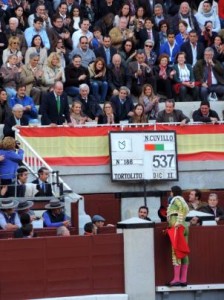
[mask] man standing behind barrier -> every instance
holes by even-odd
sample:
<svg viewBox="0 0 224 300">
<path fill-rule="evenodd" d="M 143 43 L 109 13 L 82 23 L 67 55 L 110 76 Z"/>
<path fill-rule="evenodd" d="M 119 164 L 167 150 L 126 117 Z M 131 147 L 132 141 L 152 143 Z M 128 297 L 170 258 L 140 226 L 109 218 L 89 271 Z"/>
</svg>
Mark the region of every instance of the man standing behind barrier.
<svg viewBox="0 0 224 300">
<path fill-rule="evenodd" d="M 216 111 L 210 109 L 210 105 L 209 101 L 205 100 L 203 100 L 200 105 L 200 107 L 198 110 L 194 111 L 192 117 L 193 117 L 193 121 L 196 122 L 213 123 L 213 124 L 218 122 L 220 120 L 218 115 Z"/>
<path fill-rule="evenodd" d="M 165 109 L 159 112 L 156 121 L 159 123 L 165 123 L 180 122 L 180 125 L 184 126 L 185 125 L 191 120 L 180 110 L 175 109 L 175 102 L 172 100 L 166 100 L 165 103 Z"/>
<path fill-rule="evenodd" d="M 182 196 L 182 189 L 178 186 L 172 186 L 170 194 L 172 198 L 167 210 L 167 217 L 169 225 L 168 233 L 170 237 L 172 245 L 172 260 L 174 268 L 174 277 L 172 281 L 167 284 L 171 287 L 176 286 L 187 286 L 187 275 L 189 260 L 188 256 L 189 250 L 187 243 L 188 237 L 188 228 L 185 219 L 189 211 L 188 205 L 187 204 Z M 185 249 L 185 252 L 182 250 Z M 182 246 L 180 247 L 176 246 Z"/>
<path fill-rule="evenodd" d="M 38 178 L 33 181 L 32 182 L 32 183 L 37 184 L 37 188 L 39 192 L 38 193 L 36 196 L 53 196 L 51 184 L 47 182 L 47 180 L 49 176 L 49 170 L 45 167 L 41 167 L 38 171 Z"/>
<path fill-rule="evenodd" d="M 21 227 L 21 225 L 20 220 L 18 215 L 15 211 L 15 209 L 18 205 L 18 201 L 13 200 L 9 198 L 7 199 L 3 199 L 0 203 L 0 228 L 6 230 L 10 230 L 12 231 L 20 227 Z"/>
<path fill-rule="evenodd" d="M 48 210 L 47 211 L 43 213 L 44 226 L 47 227 L 57 227 L 64 226 L 68 227 L 70 226 L 70 222 L 65 214 L 62 209 L 64 206 L 64 204 L 57 199 L 53 199 L 44 207 Z"/>
<path fill-rule="evenodd" d="M 52 126 L 63 125 L 67 120 L 67 123 L 71 123 L 69 110 L 69 106 L 67 96 L 64 92 L 63 83 L 59 81 L 55 82 L 54 87 L 52 92 L 47 93 L 46 97 L 44 97 L 42 106 L 41 107 L 42 117 L 41 121 L 42 125 L 48 125 Z"/>
</svg>

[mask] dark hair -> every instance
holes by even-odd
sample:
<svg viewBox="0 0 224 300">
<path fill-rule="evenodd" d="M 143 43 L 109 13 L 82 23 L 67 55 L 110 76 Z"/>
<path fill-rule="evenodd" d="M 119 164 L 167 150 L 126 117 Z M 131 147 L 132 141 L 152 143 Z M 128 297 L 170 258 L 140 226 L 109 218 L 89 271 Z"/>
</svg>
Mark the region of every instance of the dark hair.
<svg viewBox="0 0 224 300">
<path fill-rule="evenodd" d="M 181 51 L 177 53 L 175 57 L 175 63 L 177 63 L 178 58 L 180 55 L 184 55 L 184 56 L 186 60 L 186 53 L 182 51 Z"/>
<path fill-rule="evenodd" d="M 92 32 L 98 31 L 102 33 L 102 30 L 100 26 L 94 26 L 92 31 L 94 31 Z"/>
<path fill-rule="evenodd" d="M 172 103 L 175 108 L 175 101 L 172 99 L 166 99 L 165 103 L 168 103 L 166 102 L 171 103 Z"/>
<path fill-rule="evenodd" d="M 174 197 L 177 196 L 182 196 L 182 189 L 178 186 L 172 186 L 171 189 L 172 192 Z"/>
<path fill-rule="evenodd" d="M 33 225 L 30 223 L 28 224 L 27 224 L 21 227 L 22 232 L 24 236 L 25 237 L 29 236 L 33 229 Z"/>
<path fill-rule="evenodd" d="M 129 3 L 125 2 L 121 5 L 118 15 L 120 17 L 124 16 L 122 14 L 122 10 L 125 5 L 127 5 L 129 8 L 129 12 L 127 16 L 130 17 L 131 11 Z"/>
<path fill-rule="evenodd" d="M 79 28 L 84 21 L 89 21 L 90 24 L 90 20 L 87 18 L 82 18 L 79 23 Z"/>
<path fill-rule="evenodd" d="M 104 37 L 103 35 L 103 41 L 105 38 L 109 38 L 111 41 L 111 37 L 109 35 L 105 35 Z"/>
<path fill-rule="evenodd" d="M 169 31 L 169 27 L 170 27 L 168 22 L 165 20 L 161 20 L 158 25 L 159 31 L 161 30 L 162 25 L 165 25 L 163 24 L 167 25 L 167 31 Z"/>
<path fill-rule="evenodd" d="M 210 20 L 206 21 L 205 20 L 204 26 L 205 26 L 209 23 L 211 23 L 213 26 L 213 22 Z"/>
<path fill-rule="evenodd" d="M 16 86 L 16 88 L 17 92 L 20 88 L 25 87 L 26 89 L 26 84 L 20 83 Z"/>
<path fill-rule="evenodd" d="M 101 57 L 97 57 L 94 62 L 94 66 L 95 70 L 94 69 L 95 73 L 97 70 L 96 69 L 96 65 L 98 62 L 102 62 L 103 66 L 103 70 L 106 66 L 104 59 Z"/>
<path fill-rule="evenodd" d="M 23 213 L 20 217 L 20 219 L 22 226 L 26 225 L 31 223 L 31 219 L 29 214 L 27 213 Z"/>
<path fill-rule="evenodd" d="M 193 29 L 189 31 L 189 34 L 193 33 L 198 35 L 197 31 L 194 29 Z"/>
<path fill-rule="evenodd" d="M 17 178 L 18 178 L 24 174 L 22 173 L 28 172 L 28 169 L 24 167 L 19 167 L 17 170 Z"/>
<path fill-rule="evenodd" d="M 62 1 L 58 6 L 59 9 L 62 5 L 66 5 L 68 7 L 67 3 L 64 1 Z"/>
<path fill-rule="evenodd" d="M 57 18 L 58 19 L 64 20 L 63 19 L 59 14 L 55 14 L 54 16 L 53 14 L 52 21 L 53 23 L 56 22 Z"/>
<path fill-rule="evenodd" d="M 81 58 L 82 59 L 81 55 L 77 54 L 75 54 L 72 58 L 73 61 L 75 58 Z"/>
<path fill-rule="evenodd" d="M 44 46 L 43 40 L 42 39 L 40 35 L 38 34 L 37 34 L 33 36 L 31 43 L 31 47 L 35 47 L 35 46 L 34 42 L 35 38 L 39 37 L 41 40 L 41 42 L 40 47 L 43 48 Z"/>
<path fill-rule="evenodd" d="M 165 53 L 161 54 L 158 58 L 158 64 L 160 64 L 161 60 L 164 58 L 166 58 L 169 64 L 169 55 Z"/>
<path fill-rule="evenodd" d="M 43 18 L 39 17 L 35 17 L 37 18 L 34 18 L 34 23 L 40 22 L 43 23 L 44 22 Z"/>
<path fill-rule="evenodd" d="M 145 18 L 145 22 L 150 21 L 151 21 L 152 24 L 154 24 L 154 22 L 153 18 L 147 17 Z"/>
<path fill-rule="evenodd" d="M 174 35 L 175 37 L 175 34 L 173 30 L 169 30 L 167 33 L 167 37 L 170 35 Z"/>
<path fill-rule="evenodd" d="M 141 209 L 146 209 L 148 215 L 149 210 L 147 206 L 140 206 L 138 210 L 139 213 Z"/>
<path fill-rule="evenodd" d="M 38 175 L 43 174 L 44 171 L 49 171 L 48 168 L 44 167 L 41 167 L 38 171 Z"/>
<path fill-rule="evenodd" d="M 84 231 L 90 233 L 94 232 L 93 231 L 94 226 L 92 222 L 89 222 L 85 224 L 84 227 Z"/>
<path fill-rule="evenodd" d="M 88 42 L 88 38 L 87 37 L 83 35 L 83 37 L 82 35 L 79 39 L 79 41 L 80 43 L 83 38 L 85 38 Z"/>
<path fill-rule="evenodd" d="M 181 19 L 180 21 L 179 19 L 178 25 L 182 24 L 186 27 L 188 27 L 188 23 L 185 21 Z"/>
<path fill-rule="evenodd" d="M 210 109 L 210 102 L 207 100 L 203 100 L 202 102 L 201 100 L 200 106 L 205 105 L 209 107 Z"/>
<path fill-rule="evenodd" d="M 1 87 L 0 88 L 0 95 L 2 92 L 6 92 L 7 93 L 5 89 Z"/>
<path fill-rule="evenodd" d="M 122 42 L 122 46 L 121 46 L 120 50 L 125 52 L 126 53 L 125 49 L 125 45 L 128 41 L 129 42 L 132 44 L 132 47 L 130 51 L 129 56 L 135 52 L 135 44 L 132 39 L 127 39 Z"/>
<path fill-rule="evenodd" d="M 137 13 L 140 8 L 142 8 L 144 12 L 143 15 L 143 19 L 145 19 L 146 11 L 144 7 L 145 6 L 141 6 L 141 5 L 137 7 L 136 10 L 135 15 L 137 19 L 138 17 Z"/>
<path fill-rule="evenodd" d="M 202 195 L 202 194 L 200 190 L 198 189 L 193 189 L 192 191 L 196 192 L 195 193 L 195 197 L 199 198 L 197 199 L 200 200 Z"/>
</svg>

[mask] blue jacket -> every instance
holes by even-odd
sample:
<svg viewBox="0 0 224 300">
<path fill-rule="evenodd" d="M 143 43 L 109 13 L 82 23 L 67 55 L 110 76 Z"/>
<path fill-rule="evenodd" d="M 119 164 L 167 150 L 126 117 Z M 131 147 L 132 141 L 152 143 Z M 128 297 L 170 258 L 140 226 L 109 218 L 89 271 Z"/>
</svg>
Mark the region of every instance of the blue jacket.
<svg viewBox="0 0 224 300">
<path fill-rule="evenodd" d="M 170 49 L 168 43 L 168 42 L 165 43 L 160 46 L 160 54 L 164 54 L 164 53 L 168 55 L 169 57 L 170 62 L 174 63 L 176 55 L 180 50 L 180 46 L 175 42 L 174 48 L 172 52 L 172 54 L 171 56 Z"/>
<path fill-rule="evenodd" d="M 4 155 L 5 159 L 4 160 L 0 162 L 0 178 L 5 179 L 15 179 L 18 166 L 19 163 L 22 162 L 24 153 L 25 152 L 21 149 L 19 149 L 17 154 L 15 150 L 0 150 L 0 155 Z"/>
<path fill-rule="evenodd" d="M 24 107 L 29 105 L 30 107 L 31 105 L 31 110 L 29 111 L 24 111 L 23 115 L 29 120 L 32 119 L 36 119 L 38 118 L 38 114 L 37 109 L 35 106 L 34 102 L 32 98 L 28 96 L 26 96 L 22 99 L 18 98 L 17 95 L 16 96 L 11 98 L 9 101 L 9 105 L 12 109 L 15 104 L 20 104 Z"/>
</svg>

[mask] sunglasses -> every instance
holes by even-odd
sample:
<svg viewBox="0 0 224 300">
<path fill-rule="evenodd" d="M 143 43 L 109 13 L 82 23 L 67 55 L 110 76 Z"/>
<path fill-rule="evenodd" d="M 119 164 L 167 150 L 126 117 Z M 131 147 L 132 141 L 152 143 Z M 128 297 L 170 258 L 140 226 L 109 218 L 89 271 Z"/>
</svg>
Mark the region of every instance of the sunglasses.
<svg viewBox="0 0 224 300">
<path fill-rule="evenodd" d="M 145 47 L 153 48 L 152 47 L 154 46 L 150 45 L 145 45 Z"/>
</svg>

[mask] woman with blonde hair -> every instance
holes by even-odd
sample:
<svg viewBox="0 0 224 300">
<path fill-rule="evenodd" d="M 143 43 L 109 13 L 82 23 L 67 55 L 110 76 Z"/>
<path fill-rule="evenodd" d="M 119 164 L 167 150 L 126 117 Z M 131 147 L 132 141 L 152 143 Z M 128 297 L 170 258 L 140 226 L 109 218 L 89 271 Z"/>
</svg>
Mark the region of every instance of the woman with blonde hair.
<svg viewBox="0 0 224 300">
<path fill-rule="evenodd" d="M 64 68 L 62 68 L 61 63 L 60 56 L 56 52 L 52 52 L 49 56 L 47 60 L 47 65 L 44 69 L 44 73 L 43 78 L 44 76 L 45 85 L 50 88 L 54 85 L 55 82 L 60 81 L 65 82 Z"/>
<path fill-rule="evenodd" d="M 101 124 L 113 124 L 115 123 L 114 112 L 112 104 L 110 101 L 106 101 L 104 104 L 103 109 L 103 114 L 99 116 L 99 118 L 98 123 Z"/>
<path fill-rule="evenodd" d="M 17 66 L 19 66 L 19 68 L 22 64 L 22 58 L 23 60 L 22 52 L 20 50 L 20 41 L 18 37 L 16 36 L 11 36 L 8 41 L 8 47 L 3 51 L 3 55 L 2 60 L 3 58 L 3 64 L 5 64 L 8 60 L 9 55 L 13 55 L 12 54 L 16 55 L 18 59 L 17 60 Z"/>
<path fill-rule="evenodd" d="M 147 115 L 149 120 L 151 119 L 152 120 L 156 119 L 157 115 L 159 111 L 159 100 L 158 96 L 155 95 L 153 88 L 150 84 L 145 84 L 144 86 L 143 84 L 142 92 L 139 98 L 139 104 L 141 104 L 143 105 L 145 114 Z"/>
<path fill-rule="evenodd" d="M 106 79 L 106 65 L 104 60 L 102 57 L 98 57 L 94 62 L 89 65 L 88 70 L 89 68 L 90 79 L 90 83 L 93 96 L 95 96 L 98 102 L 103 103 L 104 103 L 105 100 L 107 95 L 108 87 L 108 83 Z"/>
<path fill-rule="evenodd" d="M 1 184 L 4 185 L 12 185 L 16 178 L 17 169 L 20 163 L 22 162 L 23 158 L 24 152 L 22 149 L 18 149 L 18 146 L 14 138 L 8 136 L 3 139 L 2 144 L 2 149 L 0 150 L 0 154 L 4 156 L 4 160 L 0 162 L 0 172 Z M 9 186 L 7 192 L 7 196 L 14 196 L 14 186 Z"/>
</svg>

